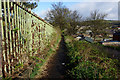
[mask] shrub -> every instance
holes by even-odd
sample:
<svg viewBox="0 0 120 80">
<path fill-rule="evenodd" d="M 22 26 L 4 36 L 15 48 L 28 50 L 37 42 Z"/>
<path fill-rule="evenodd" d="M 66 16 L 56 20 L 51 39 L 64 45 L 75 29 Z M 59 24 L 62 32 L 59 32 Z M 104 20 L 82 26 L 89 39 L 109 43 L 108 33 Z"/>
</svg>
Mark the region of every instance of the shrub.
<svg viewBox="0 0 120 80">
<path fill-rule="evenodd" d="M 103 46 L 98 46 L 100 45 L 96 44 L 89 43 L 85 41 L 74 41 L 70 43 L 67 43 L 68 52 L 67 54 L 68 58 L 68 62 L 67 66 L 66 66 L 68 70 L 67 69 L 67 74 L 70 78 L 77 79 L 89 79 L 93 78 L 91 79 L 107 78 L 118 78 L 119 72 L 118 66 L 115 64 L 119 64 L 117 59 L 112 59 L 107 57 L 108 53 L 104 50 L 102 50 L 103 48 Z"/>
</svg>

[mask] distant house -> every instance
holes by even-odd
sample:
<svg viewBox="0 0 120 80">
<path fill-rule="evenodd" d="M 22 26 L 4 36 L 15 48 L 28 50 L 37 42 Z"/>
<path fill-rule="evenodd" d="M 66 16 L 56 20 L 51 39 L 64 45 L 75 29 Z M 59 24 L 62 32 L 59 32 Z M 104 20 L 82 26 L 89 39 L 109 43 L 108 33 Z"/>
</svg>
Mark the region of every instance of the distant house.
<svg viewBox="0 0 120 80">
<path fill-rule="evenodd" d="M 92 33 L 92 31 L 90 30 L 86 30 L 87 35 L 88 34 Z"/>
<path fill-rule="evenodd" d="M 120 27 L 118 27 L 118 30 L 120 30 Z"/>
<path fill-rule="evenodd" d="M 120 41 L 120 32 L 117 32 L 113 34 L 113 41 Z"/>
<path fill-rule="evenodd" d="M 86 40 L 88 42 L 93 43 L 94 41 L 89 37 L 85 37 L 84 40 Z"/>
</svg>

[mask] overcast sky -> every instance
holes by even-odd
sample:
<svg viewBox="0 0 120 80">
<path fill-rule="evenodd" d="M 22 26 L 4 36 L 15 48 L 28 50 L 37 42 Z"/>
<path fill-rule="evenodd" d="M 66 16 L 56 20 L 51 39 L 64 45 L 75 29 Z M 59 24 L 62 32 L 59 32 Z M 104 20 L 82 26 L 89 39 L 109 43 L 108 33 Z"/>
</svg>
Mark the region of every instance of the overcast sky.
<svg viewBox="0 0 120 80">
<path fill-rule="evenodd" d="M 86 17 L 90 15 L 90 12 L 97 9 L 98 10 L 102 13 L 107 13 L 108 15 L 106 19 L 111 20 L 118 20 L 118 0 L 110 0 L 112 1 L 108 0 L 110 1 L 106 0 L 96 0 L 98 1 L 94 0 L 63 0 L 65 1 L 61 0 L 56 0 L 58 1 L 54 0 L 47 0 L 49 1 L 45 0 L 44 1 L 40 0 L 42 1 L 38 2 L 38 7 L 33 10 L 33 12 L 40 16 L 40 17 L 44 19 L 44 16 L 45 18 L 47 12 L 51 9 L 51 4 L 57 2 L 62 1 L 60 2 L 64 2 L 62 3 L 71 10 L 78 10 L 80 14 L 84 17 Z"/>
</svg>

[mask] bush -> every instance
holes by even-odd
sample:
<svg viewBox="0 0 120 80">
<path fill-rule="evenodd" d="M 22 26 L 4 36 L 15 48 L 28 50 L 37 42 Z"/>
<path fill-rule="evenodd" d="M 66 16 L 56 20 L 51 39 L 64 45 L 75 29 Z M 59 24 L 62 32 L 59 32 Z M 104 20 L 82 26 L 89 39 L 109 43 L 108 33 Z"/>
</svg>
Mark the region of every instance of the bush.
<svg viewBox="0 0 120 80">
<path fill-rule="evenodd" d="M 68 70 L 67 71 L 67 76 L 71 77 L 69 78 L 78 79 L 86 79 L 93 78 L 91 79 L 107 78 L 118 78 L 119 72 L 119 68 L 118 70 L 117 64 L 119 64 L 118 60 L 116 59 L 112 59 L 107 57 L 108 53 L 104 50 L 103 49 L 102 51 L 103 47 L 98 45 L 99 44 L 95 44 L 89 43 L 85 41 L 74 41 L 71 43 L 67 43 L 68 52 L 67 54 L 68 58 L 68 62 L 67 66 L 66 66 Z"/>
</svg>

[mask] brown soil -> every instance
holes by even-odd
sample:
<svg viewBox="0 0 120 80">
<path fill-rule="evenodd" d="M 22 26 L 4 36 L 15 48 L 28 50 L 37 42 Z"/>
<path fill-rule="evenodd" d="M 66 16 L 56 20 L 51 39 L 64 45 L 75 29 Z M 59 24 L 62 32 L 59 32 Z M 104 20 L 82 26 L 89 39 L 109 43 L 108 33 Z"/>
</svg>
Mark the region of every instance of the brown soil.
<svg viewBox="0 0 120 80">
<path fill-rule="evenodd" d="M 64 79 L 65 77 L 64 78 L 65 70 L 66 56 L 65 52 L 66 50 L 65 41 L 64 43 L 64 38 L 63 36 L 59 45 L 59 48 L 56 53 L 51 56 L 48 61 L 47 63 L 46 61 L 46 63 L 42 68 L 41 70 L 43 70 L 39 72 L 41 73 L 37 75 L 36 78 L 45 79 L 54 79 L 52 78 Z"/>
</svg>

